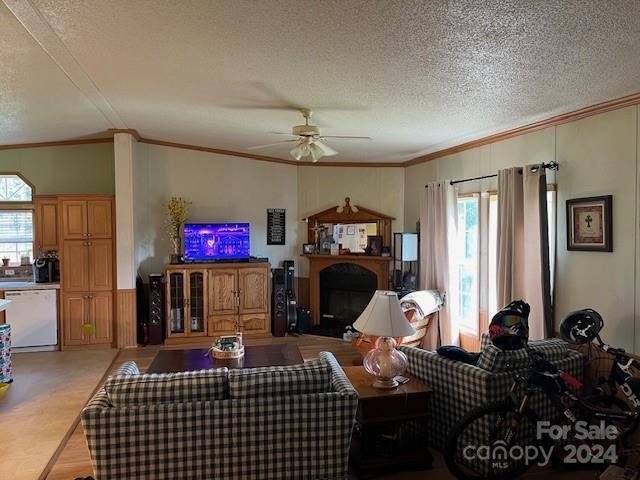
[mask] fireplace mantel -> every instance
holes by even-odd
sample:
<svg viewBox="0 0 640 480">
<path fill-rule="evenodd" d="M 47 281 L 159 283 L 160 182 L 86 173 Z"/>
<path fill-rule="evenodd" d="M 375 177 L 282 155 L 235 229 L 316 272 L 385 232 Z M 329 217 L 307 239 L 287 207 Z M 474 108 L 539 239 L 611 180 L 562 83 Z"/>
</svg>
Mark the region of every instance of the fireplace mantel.
<svg viewBox="0 0 640 480">
<path fill-rule="evenodd" d="M 357 255 L 308 255 L 301 255 L 309 260 L 309 269 L 310 309 L 314 325 L 320 324 L 320 272 L 330 266 L 343 263 L 356 264 L 376 274 L 377 278 L 377 289 L 386 291 L 389 287 L 389 267 L 392 257 Z"/>
</svg>

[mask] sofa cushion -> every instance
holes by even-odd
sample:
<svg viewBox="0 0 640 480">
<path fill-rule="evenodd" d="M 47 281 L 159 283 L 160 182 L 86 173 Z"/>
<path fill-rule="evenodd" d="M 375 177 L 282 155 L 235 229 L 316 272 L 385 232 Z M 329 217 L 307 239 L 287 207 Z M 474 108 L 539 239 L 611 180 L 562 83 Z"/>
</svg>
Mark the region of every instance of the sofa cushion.
<svg viewBox="0 0 640 480">
<path fill-rule="evenodd" d="M 262 397 L 287 396 L 292 395 L 322 393 L 331 391 L 331 368 L 320 359 L 303 364 L 290 366 L 278 366 L 231 370 L 229 374 L 229 394 L 231 399 Z"/>
<path fill-rule="evenodd" d="M 526 351 L 523 349 L 508 351 L 501 350 L 492 344 L 488 344 L 483 349 L 476 365 L 479 367 L 492 372 L 502 372 L 527 367 L 529 364 L 529 357 Z M 535 341 L 529 342 L 529 346 L 532 350 L 543 354 L 545 359 L 551 362 L 556 362 L 566 357 L 568 347 L 567 343 L 560 339 L 547 339 L 545 340 Z"/>
<path fill-rule="evenodd" d="M 125 375 L 116 375 L 109 378 L 105 384 L 105 391 L 112 405 L 117 406 L 156 403 L 176 403 L 217 400 L 228 398 L 228 368 L 223 368 L 206 370 L 159 374 Z"/>
</svg>

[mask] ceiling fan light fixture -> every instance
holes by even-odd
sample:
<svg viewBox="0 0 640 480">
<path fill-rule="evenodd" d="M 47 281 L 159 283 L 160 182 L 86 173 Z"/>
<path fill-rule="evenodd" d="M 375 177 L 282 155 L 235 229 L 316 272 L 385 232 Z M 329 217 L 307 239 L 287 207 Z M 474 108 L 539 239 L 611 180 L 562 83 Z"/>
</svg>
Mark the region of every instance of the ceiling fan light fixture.
<svg viewBox="0 0 640 480">
<path fill-rule="evenodd" d="M 317 149 L 322 152 L 322 156 L 333 156 L 338 154 L 338 152 L 333 149 L 326 144 L 320 141 L 316 141 L 311 145 L 313 146 Z"/>
<path fill-rule="evenodd" d="M 311 152 L 308 144 L 304 142 L 301 142 L 294 148 L 289 152 L 291 153 L 292 157 L 299 161 L 300 160 L 305 157 L 309 156 Z"/>
</svg>

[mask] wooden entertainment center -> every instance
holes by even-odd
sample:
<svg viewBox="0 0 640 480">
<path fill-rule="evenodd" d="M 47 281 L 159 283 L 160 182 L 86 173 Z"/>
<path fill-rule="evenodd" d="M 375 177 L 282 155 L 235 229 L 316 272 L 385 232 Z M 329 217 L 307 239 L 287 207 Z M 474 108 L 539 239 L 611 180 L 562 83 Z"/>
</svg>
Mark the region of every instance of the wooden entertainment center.
<svg viewBox="0 0 640 480">
<path fill-rule="evenodd" d="M 246 335 L 270 335 L 270 264 L 266 262 L 242 262 L 237 263 L 186 264 L 170 265 L 165 269 L 166 289 L 166 343 L 180 343 L 190 339 L 201 337 L 214 337 L 242 332 Z"/>
</svg>

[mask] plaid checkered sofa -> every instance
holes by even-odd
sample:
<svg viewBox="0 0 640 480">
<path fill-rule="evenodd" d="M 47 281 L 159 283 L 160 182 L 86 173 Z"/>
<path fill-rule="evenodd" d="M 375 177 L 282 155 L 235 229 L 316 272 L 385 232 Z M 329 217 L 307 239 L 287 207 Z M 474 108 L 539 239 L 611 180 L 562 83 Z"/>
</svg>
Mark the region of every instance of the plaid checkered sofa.
<svg viewBox="0 0 640 480">
<path fill-rule="evenodd" d="M 503 399 L 513 383 L 513 371 L 524 372 L 528 364 L 528 357 L 523 350 L 509 352 L 503 351 L 491 344 L 488 334 L 483 334 L 481 342 L 481 355 L 476 366 L 448 359 L 434 352 L 412 347 L 401 346 L 398 348 L 408 356 L 408 370 L 410 374 L 430 385 L 433 389 L 430 406 L 431 412 L 427 434 L 430 445 L 440 449 L 444 444 L 449 430 L 465 414 L 474 407 Z M 562 370 L 582 380 L 583 376 L 583 359 L 579 353 L 568 348 L 568 344 L 559 338 L 528 342 L 531 348 L 544 354 L 545 358 Z M 555 418 L 553 406 L 539 394 L 535 394 L 531 401 L 531 407 L 544 418 Z"/>
<path fill-rule="evenodd" d="M 253 479 L 346 479 L 350 444 L 358 396 L 333 355 L 323 351 L 317 360 L 296 366 L 230 370 L 222 369 L 172 374 L 140 375 L 134 362 L 124 364 L 82 411 L 81 418 L 97 480 L 116 479 Z"/>
</svg>

